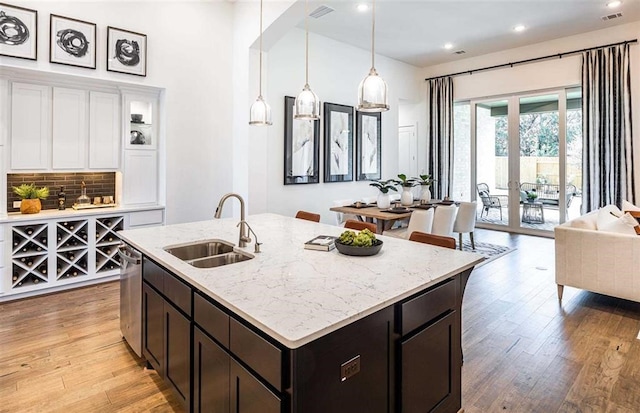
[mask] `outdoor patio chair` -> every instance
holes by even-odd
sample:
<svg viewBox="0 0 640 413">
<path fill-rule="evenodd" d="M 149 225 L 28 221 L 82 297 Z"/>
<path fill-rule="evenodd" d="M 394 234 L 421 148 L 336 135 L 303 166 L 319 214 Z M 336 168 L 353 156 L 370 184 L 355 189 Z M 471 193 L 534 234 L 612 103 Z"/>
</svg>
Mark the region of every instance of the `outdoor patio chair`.
<svg viewBox="0 0 640 413">
<path fill-rule="evenodd" d="M 500 220 L 502 220 L 502 208 L 501 201 L 499 197 L 490 195 L 489 188 L 486 183 L 478 183 L 477 188 L 478 194 L 482 202 L 483 206 L 480 218 L 482 218 L 484 212 L 488 216 L 490 209 L 498 209 L 500 212 Z"/>
</svg>

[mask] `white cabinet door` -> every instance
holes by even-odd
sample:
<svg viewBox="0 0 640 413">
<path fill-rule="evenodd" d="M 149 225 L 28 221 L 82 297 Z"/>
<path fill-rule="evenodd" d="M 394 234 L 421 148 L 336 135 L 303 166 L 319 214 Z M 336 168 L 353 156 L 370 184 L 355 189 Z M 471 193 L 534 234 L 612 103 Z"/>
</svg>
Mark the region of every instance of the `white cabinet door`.
<svg viewBox="0 0 640 413">
<path fill-rule="evenodd" d="M 53 91 L 53 132 L 52 149 L 53 169 L 82 169 L 86 167 L 87 119 L 87 92 L 84 90 L 60 88 L 55 87 Z"/>
<path fill-rule="evenodd" d="M 119 104 L 120 98 L 118 94 L 97 92 L 90 92 L 90 99 L 89 106 L 90 110 L 89 121 L 90 128 L 89 133 L 89 168 L 94 169 L 117 169 L 119 165 L 120 137 L 121 125 L 120 127 Z"/>
<path fill-rule="evenodd" d="M 21 170 L 38 169 L 47 169 L 49 165 L 49 144 L 51 133 L 51 95 L 49 86 L 45 86 L 17 83 L 13 83 L 11 93 L 11 169 Z"/>
<path fill-rule="evenodd" d="M 156 204 L 158 200 L 158 172 L 157 155 L 156 151 L 132 150 L 126 150 L 124 157 L 123 184 L 123 204 L 127 205 L 146 204 Z"/>
</svg>

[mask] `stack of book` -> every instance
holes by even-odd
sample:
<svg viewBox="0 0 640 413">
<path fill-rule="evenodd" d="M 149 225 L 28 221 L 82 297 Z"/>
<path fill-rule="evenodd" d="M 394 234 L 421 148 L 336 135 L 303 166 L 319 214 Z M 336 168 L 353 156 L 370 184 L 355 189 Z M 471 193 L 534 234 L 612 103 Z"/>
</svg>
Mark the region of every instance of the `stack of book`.
<svg viewBox="0 0 640 413">
<path fill-rule="evenodd" d="M 325 251 L 329 251 L 335 248 L 335 241 L 338 237 L 325 235 L 320 235 L 308 241 L 304 244 L 304 248 L 307 249 Z"/>
</svg>

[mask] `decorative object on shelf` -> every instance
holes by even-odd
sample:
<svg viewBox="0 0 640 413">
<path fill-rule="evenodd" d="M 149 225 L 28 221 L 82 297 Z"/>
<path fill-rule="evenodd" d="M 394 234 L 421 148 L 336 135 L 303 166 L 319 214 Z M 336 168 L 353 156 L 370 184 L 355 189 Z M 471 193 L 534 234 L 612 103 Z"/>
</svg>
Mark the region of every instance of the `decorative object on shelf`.
<svg viewBox="0 0 640 413">
<path fill-rule="evenodd" d="M 91 203 L 91 199 L 87 196 L 86 191 L 86 185 L 84 181 L 82 181 L 81 186 L 81 195 L 77 198 L 76 203 L 78 205 L 90 205 Z"/>
<path fill-rule="evenodd" d="M 285 131 L 284 156 L 285 162 L 284 169 L 284 184 L 300 184 L 319 183 L 319 161 L 320 131 L 320 123 L 317 119 L 316 121 L 294 119 L 293 115 L 295 98 L 287 96 L 285 96 Z"/>
<path fill-rule="evenodd" d="M 382 181 L 382 180 L 370 183 L 370 186 L 373 186 L 379 189 L 380 192 L 377 199 L 377 204 L 378 208 L 385 209 L 390 207 L 390 200 L 389 191 L 392 190 L 397 192 L 396 184 L 397 186 L 397 181 L 393 179 L 388 179 L 390 180 Z"/>
<path fill-rule="evenodd" d="M 344 182 L 353 180 L 353 127 L 354 123 L 353 114 L 353 107 L 330 103 L 324 103 L 324 182 Z"/>
<path fill-rule="evenodd" d="M 58 209 L 61 210 L 65 210 L 66 208 L 66 195 L 64 191 L 64 186 L 61 186 L 58 195 Z"/>
<path fill-rule="evenodd" d="M 22 184 L 17 187 L 13 187 L 13 192 L 21 198 L 21 203 L 20 210 L 22 214 L 29 214 L 40 213 L 42 206 L 40 202 L 49 196 L 49 189 L 46 187 L 37 188 L 34 183 L 30 184 Z"/>
<path fill-rule="evenodd" d="M 397 181 L 399 185 L 401 185 L 403 189 L 401 196 L 401 204 L 405 206 L 412 205 L 414 200 L 413 198 L 413 194 L 411 189 L 418 184 L 414 178 L 409 178 L 404 174 L 398 174 L 399 181 Z"/>
<path fill-rule="evenodd" d="M 356 180 L 377 180 L 381 179 L 381 113 L 367 113 L 356 111 L 356 128 L 357 132 L 356 145 L 356 153 L 357 165 Z"/>
<path fill-rule="evenodd" d="M 146 76 L 147 64 L 147 35 L 109 26 L 107 29 L 107 71 L 124 73 L 141 76 Z"/>
<path fill-rule="evenodd" d="M 131 122 L 134 123 L 144 123 L 143 118 L 143 114 L 131 114 Z"/>
<path fill-rule="evenodd" d="M 55 63 L 92 69 L 96 69 L 96 24 L 67 17 L 51 14 L 50 17 L 50 33 L 49 54 L 51 63 Z"/>
<path fill-rule="evenodd" d="M 382 247 L 383 243 L 381 240 L 376 239 L 375 234 L 368 229 L 365 229 L 357 233 L 350 230 L 345 230 L 335 242 L 336 249 L 342 254 L 354 256 L 369 256 L 377 254 Z"/>
<path fill-rule="evenodd" d="M 31 60 L 37 60 L 37 11 L 7 4 L 0 3 L 0 55 Z"/>
<path fill-rule="evenodd" d="M 423 175 L 419 175 L 419 177 L 413 177 L 414 181 L 418 183 L 421 187 L 421 192 L 420 199 L 421 203 L 428 203 L 431 199 L 432 195 L 430 190 L 430 186 L 434 181 L 428 173 Z"/>
<path fill-rule="evenodd" d="M 369 74 L 363 80 L 359 85 L 358 94 L 358 103 L 357 110 L 364 112 L 381 112 L 389 110 L 387 90 L 387 84 L 378 74 L 375 68 L 375 20 L 376 2 L 373 0 L 372 5 L 372 36 L 371 59 L 371 66 Z"/>
<path fill-rule="evenodd" d="M 309 36 L 308 21 L 309 17 L 308 4 L 308 0 L 305 0 L 305 84 L 302 91 L 295 99 L 294 110 L 294 118 L 301 120 L 318 120 L 320 117 L 320 101 L 318 97 L 310 88 L 308 78 L 309 80 L 309 60 L 308 56 L 309 42 Z"/>
<path fill-rule="evenodd" d="M 263 0 L 260 0 L 260 19 L 259 28 L 260 32 L 259 41 L 259 94 L 255 101 L 250 108 L 250 115 L 249 124 L 256 126 L 272 126 L 271 109 L 267 102 L 264 99 L 262 95 L 262 74 L 263 52 Z"/>
</svg>

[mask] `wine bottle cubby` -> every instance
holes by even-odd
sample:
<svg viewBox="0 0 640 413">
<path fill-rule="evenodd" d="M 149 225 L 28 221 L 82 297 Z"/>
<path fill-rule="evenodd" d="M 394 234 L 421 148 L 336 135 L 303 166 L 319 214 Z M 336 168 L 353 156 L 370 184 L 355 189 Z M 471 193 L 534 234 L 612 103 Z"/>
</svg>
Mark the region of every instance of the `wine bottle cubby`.
<svg viewBox="0 0 640 413">
<path fill-rule="evenodd" d="M 116 270 L 120 268 L 120 259 L 117 253 L 117 247 L 121 240 L 116 233 L 116 231 L 122 230 L 124 226 L 124 219 L 120 216 L 115 216 L 96 219 L 96 249 L 95 264 L 97 273 L 108 271 Z"/>
<path fill-rule="evenodd" d="M 47 224 L 32 224 L 28 225 L 19 225 L 12 227 L 11 233 L 12 245 L 12 270 L 11 288 L 19 288 L 25 286 L 48 282 L 48 228 Z"/>
<path fill-rule="evenodd" d="M 56 223 L 56 276 L 59 280 L 71 277 L 84 276 L 88 274 L 88 220 L 70 220 L 68 221 L 60 221 Z"/>
</svg>

